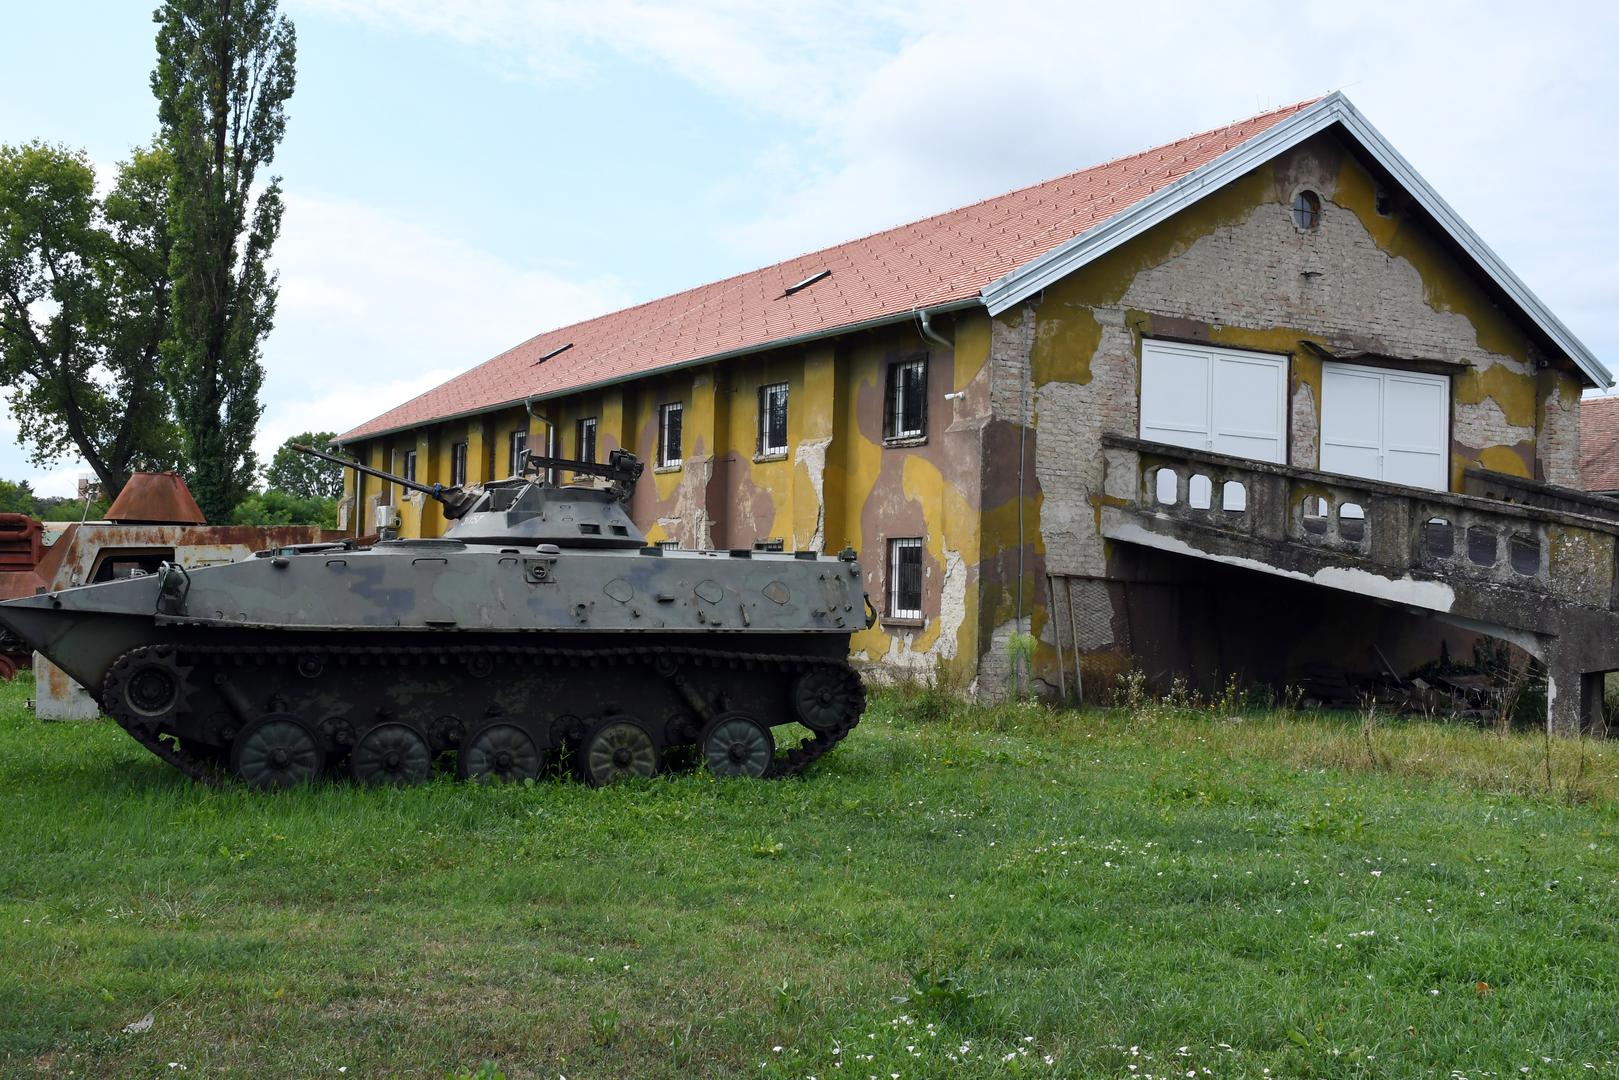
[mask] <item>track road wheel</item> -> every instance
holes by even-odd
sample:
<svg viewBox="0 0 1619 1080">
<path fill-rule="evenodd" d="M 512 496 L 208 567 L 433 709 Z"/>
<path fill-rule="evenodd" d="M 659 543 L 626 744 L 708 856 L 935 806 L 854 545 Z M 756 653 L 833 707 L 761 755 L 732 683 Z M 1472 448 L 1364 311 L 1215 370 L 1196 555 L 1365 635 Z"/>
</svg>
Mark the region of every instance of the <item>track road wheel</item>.
<svg viewBox="0 0 1619 1080">
<path fill-rule="evenodd" d="M 230 763 L 232 772 L 247 785 L 263 789 L 285 788 L 310 782 L 320 774 L 325 762 L 325 752 L 318 739 L 303 722 L 289 715 L 271 714 L 251 723 L 238 734 L 232 745 Z"/>
<path fill-rule="evenodd" d="M 651 778 L 661 769 L 661 755 L 651 735 L 640 722 L 624 717 L 610 717 L 595 726 L 585 737 L 579 753 L 579 766 L 582 778 L 593 786 L 603 786 L 630 778 Z"/>
<path fill-rule="evenodd" d="M 720 715 L 704 730 L 699 743 L 702 757 L 710 772 L 718 778 L 743 777 L 758 779 L 768 774 L 774 759 L 774 740 L 769 729 L 745 714 L 732 712 Z"/>
<path fill-rule="evenodd" d="M 854 702 L 860 686 L 847 671 L 828 666 L 812 668 L 798 676 L 792 687 L 790 700 L 796 717 L 803 725 L 816 732 L 832 730 L 858 710 Z"/>
<path fill-rule="evenodd" d="M 457 771 L 460 779 L 478 782 L 516 782 L 541 776 L 543 758 L 532 737 L 522 729 L 510 723 L 498 722 L 487 725 L 471 735 L 463 744 L 458 754 Z"/>
<path fill-rule="evenodd" d="M 412 726 L 396 722 L 388 722 L 371 727 L 355 744 L 349 757 L 352 776 L 361 783 L 375 785 L 393 784 L 400 785 L 419 783 L 430 778 L 432 771 L 432 752 L 427 740 Z"/>
</svg>

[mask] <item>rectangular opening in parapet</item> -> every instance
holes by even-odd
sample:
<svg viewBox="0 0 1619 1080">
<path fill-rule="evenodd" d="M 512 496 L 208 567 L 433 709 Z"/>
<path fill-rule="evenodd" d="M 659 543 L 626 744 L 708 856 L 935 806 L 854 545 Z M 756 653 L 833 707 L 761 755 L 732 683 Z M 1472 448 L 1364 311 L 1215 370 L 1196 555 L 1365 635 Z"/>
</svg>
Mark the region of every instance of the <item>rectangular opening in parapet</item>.
<svg viewBox="0 0 1619 1080">
<path fill-rule="evenodd" d="M 1480 567 L 1494 567 L 1498 558 L 1498 535 L 1492 528 L 1475 525 L 1467 529 L 1467 551 L 1469 560 Z"/>
<path fill-rule="evenodd" d="M 1188 487 L 1188 506 L 1193 509 L 1205 510 L 1210 508 L 1212 497 L 1212 482 L 1208 476 L 1200 473 L 1193 475 L 1190 479 Z"/>
<path fill-rule="evenodd" d="M 1221 505 L 1223 511 L 1231 513 L 1241 513 L 1246 511 L 1246 492 L 1245 487 L 1240 481 L 1227 481 L 1222 484 Z"/>
<path fill-rule="evenodd" d="M 1174 470 L 1168 467 L 1160 467 L 1153 473 L 1155 495 L 1158 504 L 1171 506 L 1178 502 L 1178 479 Z"/>
<path fill-rule="evenodd" d="M 601 535 L 601 526 L 597 523 L 581 523 L 578 527 L 581 534 L 588 535 Z"/>
<path fill-rule="evenodd" d="M 1342 503 L 1338 509 L 1339 536 L 1346 541 L 1358 543 L 1365 537 L 1364 509 L 1356 503 Z"/>
<path fill-rule="evenodd" d="M 1328 504 L 1324 498 L 1312 495 L 1304 497 L 1301 506 L 1303 530 L 1314 535 L 1326 535 Z"/>
<path fill-rule="evenodd" d="M 1434 516 L 1424 524 L 1422 532 L 1424 549 L 1431 558 L 1448 559 L 1454 555 L 1454 528 L 1448 520 Z"/>
<path fill-rule="evenodd" d="M 1541 561 L 1541 547 L 1539 539 L 1532 534 L 1519 532 L 1512 535 L 1509 541 L 1509 560 L 1513 570 L 1521 576 L 1531 577 L 1539 572 Z"/>
</svg>

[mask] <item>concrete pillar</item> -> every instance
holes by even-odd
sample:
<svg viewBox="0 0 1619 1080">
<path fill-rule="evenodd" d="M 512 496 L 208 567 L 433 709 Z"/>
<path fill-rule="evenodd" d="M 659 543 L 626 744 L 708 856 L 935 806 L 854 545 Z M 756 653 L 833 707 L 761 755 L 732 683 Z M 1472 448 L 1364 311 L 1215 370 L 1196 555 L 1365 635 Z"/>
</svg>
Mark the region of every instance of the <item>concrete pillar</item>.
<svg viewBox="0 0 1619 1080">
<path fill-rule="evenodd" d="M 1372 558 L 1376 563 L 1398 574 L 1404 574 L 1412 564 L 1415 552 L 1412 524 L 1412 501 L 1408 498 L 1378 495 L 1372 498 L 1366 510 Z"/>
<path fill-rule="evenodd" d="M 1561 652 L 1554 647 L 1548 654 L 1548 727 L 1553 736 L 1577 737 L 1584 732 L 1600 732 L 1603 728 L 1602 704 L 1603 696 L 1603 672 L 1583 672 L 1577 658 L 1567 655 L 1567 649 Z"/>
<path fill-rule="evenodd" d="M 597 433 L 597 461 L 606 462 L 612 450 L 628 448 L 633 451 L 635 442 L 632 433 L 626 431 L 624 392 L 622 386 L 615 386 L 603 390 L 601 394 Z"/>
<path fill-rule="evenodd" d="M 466 438 L 468 446 L 467 457 L 467 474 L 468 482 L 473 484 L 484 483 L 494 475 L 490 470 L 490 451 L 489 426 L 487 420 L 481 416 L 467 419 Z"/>
<path fill-rule="evenodd" d="M 828 491 L 828 453 L 833 441 L 838 411 L 842 405 L 838 389 L 840 383 L 835 345 L 823 343 L 805 349 L 802 391 L 790 404 L 790 417 L 797 425 L 797 440 L 794 445 L 793 520 L 792 546 L 799 550 L 827 550 L 829 533 L 840 533 L 843 527 L 841 512 L 845 493 L 841 490 Z"/>
<path fill-rule="evenodd" d="M 725 417 L 721 415 L 723 403 L 718 384 L 718 371 L 713 365 L 693 369 L 689 394 L 682 416 L 682 473 L 677 508 L 683 519 L 679 537 L 684 545 L 700 549 L 714 547 L 716 535 L 725 536 L 724 524 L 716 519 L 723 513 L 724 501 L 719 491 L 710 491 L 715 482 L 716 464 L 722 449 L 718 441 Z"/>
</svg>

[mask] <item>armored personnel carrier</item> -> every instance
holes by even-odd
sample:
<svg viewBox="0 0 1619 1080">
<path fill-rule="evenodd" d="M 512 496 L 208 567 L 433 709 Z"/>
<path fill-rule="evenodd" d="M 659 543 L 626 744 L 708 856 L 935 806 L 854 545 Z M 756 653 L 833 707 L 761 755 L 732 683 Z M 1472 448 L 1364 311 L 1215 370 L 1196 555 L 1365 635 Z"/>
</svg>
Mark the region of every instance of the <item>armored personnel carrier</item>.
<svg viewBox="0 0 1619 1080">
<path fill-rule="evenodd" d="M 591 785 L 657 774 L 670 758 L 695 758 L 717 775 L 752 777 L 796 774 L 846 736 L 863 713 L 865 688 L 847 661 L 849 635 L 872 618 L 854 552 L 675 551 L 649 545 L 623 508 L 643 465 L 623 450 L 602 464 L 530 455 L 517 477 L 474 487 L 425 485 L 306 447 L 313 454 L 435 498 L 453 523 L 444 538 L 318 543 L 261 551 L 241 562 L 189 570 L 168 562 L 153 573 L 0 603 L 0 623 L 98 694 L 102 709 L 152 752 L 199 781 L 234 776 L 255 787 L 285 787 L 341 769 L 364 784 L 424 781 L 450 751 L 462 778 L 515 780 L 539 776 L 560 750 Z M 796 722 L 809 730 L 791 749 L 778 749 L 773 730 Z M 568 486 L 550 482 L 560 471 L 574 474 Z"/>
</svg>

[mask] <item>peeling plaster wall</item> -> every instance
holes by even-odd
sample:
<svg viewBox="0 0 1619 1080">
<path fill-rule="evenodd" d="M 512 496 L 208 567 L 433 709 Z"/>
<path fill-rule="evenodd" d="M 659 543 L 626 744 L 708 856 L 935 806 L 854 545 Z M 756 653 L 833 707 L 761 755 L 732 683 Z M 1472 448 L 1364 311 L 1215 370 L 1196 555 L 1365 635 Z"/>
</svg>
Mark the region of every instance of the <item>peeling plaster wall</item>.
<svg viewBox="0 0 1619 1080">
<path fill-rule="evenodd" d="M 999 340 L 1015 341 L 1033 321 L 1028 369 L 1038 436 L 1039 535 L 1046 569 L 1057 575 L 1127 577 L 1130 565 L 1099 536 L 1100 509 L 1133 494 L 1127 489 L 1103 492 L 1103 432 L 1137 434 L 1140 341 L 1153 336 L 1289 355 L 1289 460 L 1298 466 L 1319 467 L 1322 359 L 1307 341 L 1335 354 L 1366 353 L 1408 360 L 1452 375 L 1451 488 L 1459 491 L 1463 473 L 1471 464 L 1569 484 L 1576 476 L 1579 379 L 1571 367 L 1541 367 L 1541 356 L 1524 329 L 1508 318 L 1438 239 L 1396 205 L 1380 214 L 1377 184 L 1359 161 L 1334 140 L 1323 136 L 1238 180 L 1173 218 L 1046 289 L 1030 312 L 1006 312 Z M 1316 191 L 1323 205 L 1318 229 L 1299 230 L 1289 211 L 1297 191 Z M 1041 645 L 1036 667 L 1055 683 L 1055 633 L 1039 612 L 1032 621 Z M 996 384 L 997 416 L 1013 398 L 1012 387 Z M 995 373 L 1014 373 L 1018 365 L 997 355 Z M 1131 463 L 1114 450 L 1120 475 Z M 1115 626 L 1126 624 L 1127 612 L 1114 610 Z"/>
<path fill-rule="evenodd" d="M 1332 138 L 1323 136 L 1254 171 L 997 317 L 975 309 L 933 319 L 950 346 L 929 342 L 908 322 L 816 343 L 675 371 L 542 404 L 541 412 L 558 426 L 560 450 L 571 454 L 577 418 L 598 417 L 598 459 L 622 445 L 648 464 L 629 511 L 653 542 L 672 539 L 687 547 L 743 547 L 779 536 L 789 549 L 859 550 L 868 591 L 880 612 L 886 605 L 888 540 L 915 536 L 924 540 L 923 621 L 913 626 L 892 619 L 853 637 L 855 657 L 928 676 L 943 667 L 986 697 L 1006 692 L 1011 635 L 1030 631 L 1041 643 L 1035 671 L 1055 683 L 1055 629 L 1049 622 L 1046 574 L 1090 579 L 1077 593 L 1112 608 L 1110 618 L 1086 613 L 1086 646 L 1101 655 L 1130 643 L 1121 582 L 1145 571 L 1100 538 L 1101 510 L 1130 497 L 1129 454 L 1114 450 L 1113 490 L 1103 490 L 1103 433 L 1137 433 L 1140 340 L 1157 336 L 1289 355 L 1289 460 L 1308 468 L 1320 464 L 1322 360 L 1304 341 L 1330 351 L 1409 358 L 1452 374 L 1451 482 L 1456 490 L 1469 464 L 1565 484 L 1577 481 L 1579 376 L 1560 361 L 1547 363 L 1522 326 L 1507 317 L 1437 238 L 1396 203 L 1381 213 L 1374 177 Z M 543 447 L 544 427 L 517 408 L 375 439 L 354 449 L 380 468 L 407 444 L 418 449 L 418 474 L 448 482 L 448 448 L 465 438 L 472 482 L 504 476 L 508 431 L 529 427 L 532 447 Z M 925 439 L 887 446 L 881 436 L 886 368 L 900 358 L 929 356 L 929 424 Z M 784 456 L 757 454 L 757 388 L 772 381 L 789 384 L 789 448 Z M 656 468 L 658 406 L 683 403 L 683 464 L 669 471 Z M 1323 199 L 1320 228 L 1303 232 L 1291 222 L 1291 199 L 1307 187 Z M 436 535 L 445 525 L 435 509 L 406 507 L 406 535 Z M 370 481 L 357 494 L 366 528 L 382 486 Z M 1219 655 L 1187 644 L 1183 656 Z M 1166 596 L 1181 585 L 1154 580 Z"/>
</svg>

